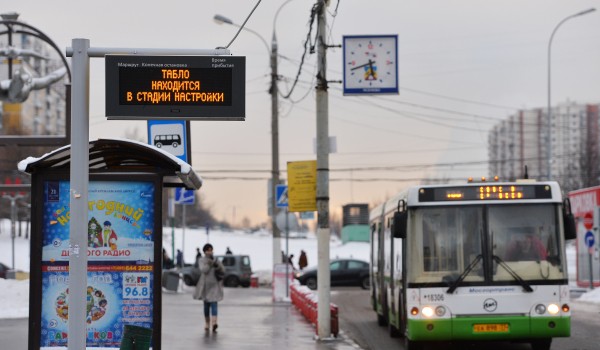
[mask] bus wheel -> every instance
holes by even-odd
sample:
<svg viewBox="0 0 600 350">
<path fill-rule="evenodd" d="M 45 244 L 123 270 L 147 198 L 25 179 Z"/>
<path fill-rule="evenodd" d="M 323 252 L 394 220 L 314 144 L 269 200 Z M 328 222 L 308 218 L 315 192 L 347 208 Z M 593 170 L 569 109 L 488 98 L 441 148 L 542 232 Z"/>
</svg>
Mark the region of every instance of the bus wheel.
<svg viewBox="0 0 600 350">
<path fill-rule="evenodd" d="M 391 323 L 393 322 L 389 322 L 388 325 L 388 332 L 391 338 L 397 338 L 401 335 L 398 329 Z"/>
<path fill-rule="evenodd" d="M 407 350 L 423 350 L 424 348 L 424 344 L 421 342 L 417 342 L 409 340 L 406 336 L 405 338 L 405 342 L 404 343 L 405 345 L 404 349 Z"/>
<path fill-rule="evenodd" d="M 379 326 L 385 326 L 387 325 L 387 321 L 386 319 L 383 315 L 377 314 L 377 321 Z"/>
<path fill-rule="evenodd" d="M 547 338 L 549 339 L 541 339 L 532 341 L 531 344 L 532 350 L 550 350 L 551 346 L 552 338 Z"/>
<path fill-rule="evenodd" d="M 178 143 L 177 142 L 173 142 L 172 145 L 173 148 L 177 148 L 178 147 Z"/>
<path fill-rule="evenodd" d="M 156 143 L 155 145 L 157 148 L 161 148 L 162 147 L 162 143 L 158 142 L 160 143 Z"/>
</svg>

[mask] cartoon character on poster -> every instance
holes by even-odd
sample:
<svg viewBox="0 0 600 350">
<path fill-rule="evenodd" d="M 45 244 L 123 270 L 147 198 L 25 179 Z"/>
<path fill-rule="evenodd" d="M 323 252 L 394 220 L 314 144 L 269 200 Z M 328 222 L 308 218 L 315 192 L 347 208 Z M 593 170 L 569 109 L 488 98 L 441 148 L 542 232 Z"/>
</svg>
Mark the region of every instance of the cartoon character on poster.
<svg viewBox="0 0 600 350">
<path fill-rule="evenodd" d="M 123 302 L 123 282 L 121 273 L 99 272 L 89 272 L 88 277 L 88 284 L 86 296 L 86 317 L 87 345 L 111 347 L 119 344 L 122 334 L 122 311 L 120 306 Z M 42 330 L 41 346 L 66 346 L 67 338 L 69 314 L 69 297 L 68 272 L 43 273 L 42 286 L 44 298 L 42 302 Z"/>
<path fill-rule="evenodd" d="M 97 248 L 102 246 L 103 242 L 101 232 L 102 230 L 100 226 L 95 217 L 92 217 L 88 223 L 88 247 L 90 247 Z"/>
<path fill-rule="evenodd" d="M 105 221 L 104 223 L 103 232 L 104 246 L 107 247 L 107 246 L 113 251 L 117 249 L 117 244 L 116 244 L 118 237 L 116 233 L 112 228 L 112 225 L 110 221 Z"/>
</svg>

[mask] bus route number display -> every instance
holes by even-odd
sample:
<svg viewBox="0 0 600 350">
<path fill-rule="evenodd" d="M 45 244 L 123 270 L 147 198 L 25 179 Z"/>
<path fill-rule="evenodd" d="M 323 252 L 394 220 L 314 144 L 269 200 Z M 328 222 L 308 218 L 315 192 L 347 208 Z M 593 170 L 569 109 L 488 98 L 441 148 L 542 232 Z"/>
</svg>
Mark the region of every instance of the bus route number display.
<svg viewBox="0 0 600 350">
<path fill-rule="evenodd" d="M 546 199 L 552 198 L 552 193 L 550 187 L 546 185 L 486 185 L 475 186 L 458 186 L 430 188 L 421 188 L 419 191 L 419 201 L 424 202 L 455 201 L 464 201 L 479 200 L 483 201 L 490 200 L 523 200 Z"/>
<path fill-rule="evenodd" d="M 173 119 L 204 120 L 245 120 L 245 57 L 237 56 L 147 56 L 125 55 L 107 55 L 105 59 L 106 69 L 106 114 L 108 119 L 121 120 Z"/>
</svg>

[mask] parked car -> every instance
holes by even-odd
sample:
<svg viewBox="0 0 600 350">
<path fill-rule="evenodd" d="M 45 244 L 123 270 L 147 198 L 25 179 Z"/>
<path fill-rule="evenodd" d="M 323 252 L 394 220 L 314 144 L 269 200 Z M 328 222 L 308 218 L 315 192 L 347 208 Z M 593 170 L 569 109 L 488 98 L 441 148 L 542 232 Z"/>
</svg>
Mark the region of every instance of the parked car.
<svg viewBox="0 0 600 350">
<path fill-rule="evenodd" d="M 237 287 L 241 285 L 243 287 L 249 287 L 251 279 L 252 272 L 250 258 L 248 255 L 220 255 L 214 257 L 222 262 L 225 268 L 224 286 L 229 287 Z M 200 272 L 198 266 L 185 266 L 181 271 L 185 285 L 190 286 L 196 285 L 200 277 Z"/>
<path fill-rule="evenodd" d="M 0 278 L 6 278 L 7 276 L 7 272 L 11 269 L 8 266 L 0 262 Z"/>
<path fill-rule="evenodd" d="M 369 264 L 364 261 L 353 259 L 335 259 L 330 262 L 330 268 L 331 286 L 359 286 L 364 289 L 368 289 L 370 285 L 369 270 Z M 295 272 L 295 278 L 302 284 L 313 290 L 317 289 L 317 267 Z"/>
</svg>

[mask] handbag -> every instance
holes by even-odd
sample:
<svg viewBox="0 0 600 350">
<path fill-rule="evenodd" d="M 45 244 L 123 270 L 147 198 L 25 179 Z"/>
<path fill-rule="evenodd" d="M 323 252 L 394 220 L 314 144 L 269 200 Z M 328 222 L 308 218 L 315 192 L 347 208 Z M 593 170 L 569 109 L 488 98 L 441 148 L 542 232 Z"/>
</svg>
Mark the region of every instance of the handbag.
<svg viewBox="0 0 600 350">
<path fill-rule="evenodd" d="M 217 281 L 219 281 L 223 280 L 225 276 L 225 272 L 223 270 L 219 269 L 215 269 L 214 272 L 215 276 Z"/>
</svg>

